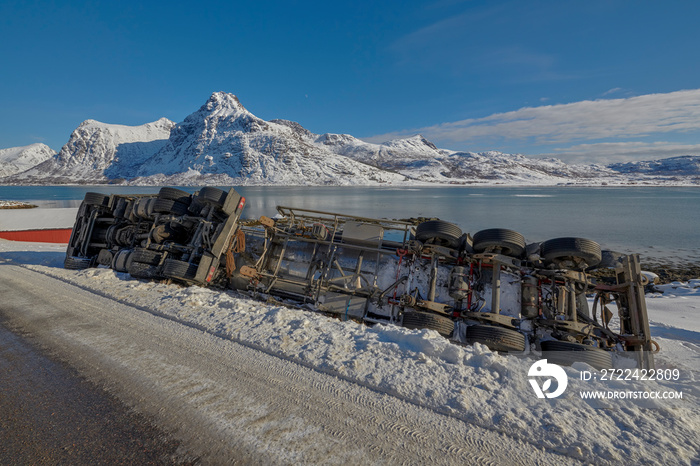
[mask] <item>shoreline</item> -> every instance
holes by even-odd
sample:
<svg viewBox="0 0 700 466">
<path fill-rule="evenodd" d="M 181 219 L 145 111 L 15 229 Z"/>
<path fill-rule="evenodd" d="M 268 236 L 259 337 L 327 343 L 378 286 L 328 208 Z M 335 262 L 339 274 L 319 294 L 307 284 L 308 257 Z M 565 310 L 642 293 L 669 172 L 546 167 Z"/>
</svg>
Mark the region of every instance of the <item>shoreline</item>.
<svg viewBox="0 0 700 466">
<path fill-rule="evenodd" d="M 33 204 L 29 204 L 21 201 L 10 201 L 0 200 L 0 209 L 31 209 L 39 207 Z"/>
<path fill-rule="evenodd" d="M 65 183 L 36 183 L 30 182 L 14 183 L 0 182 L 0 187 L 141 187 L 168 186 L 184 188 L 201 187 L 207 186 L 214 187 L 324 187 L 332 188 L 343 187 L 358 187 L 362 188 L 383 187 L 403 188 L 420 187 L 447 187 L 526 188 L 626 188 L 634 187 L 655 188 L 700 188 L 700 180 L 694 176 L 682 181 L 661 176 L 652 179 L 591 181 L 586 179 L 578 179 L 567 182 L 563 181 L 553 182 L 543 180 L 539 182 L 530 180 L 502 180 L 496 181 L 483 179 L 451 181 L 425 180 L 414 179 L 395 182 L 385 182 L 349 183 L 317 184 L 312 182 L 302 183 L 276 182 L 272 181 L 260 182 L 252 182 L 248 180 L 231 178 L 225 182 L 215 179 L 209 179 L 205 177 L 191 180 L 177 179 L 163 179 L 156 182 L 133 179 L 121 181 L 109 180 L 87 180 L 83 182 L 78 181 Z"/>
<path fill-rule="evenodd" d="M 700 278 L 700 263 L 694 262 L 689 262 L 679 263 L 675 262 L 647 261 L 642 260 L 641 267 L 643 271 L 654 273 L 659 276 L 658 284 L 666 284 L 674 282 L 687 282 L 688 280 Z"/>
</svg>

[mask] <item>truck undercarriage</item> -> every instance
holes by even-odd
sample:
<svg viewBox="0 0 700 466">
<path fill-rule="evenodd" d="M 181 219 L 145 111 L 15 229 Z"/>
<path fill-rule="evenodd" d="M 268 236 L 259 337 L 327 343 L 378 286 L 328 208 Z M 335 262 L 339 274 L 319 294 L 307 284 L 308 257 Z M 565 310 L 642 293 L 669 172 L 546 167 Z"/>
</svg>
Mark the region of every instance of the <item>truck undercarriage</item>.
<svg viewBox="0 0 700 466">
<path fill-rule="evenodd" d="M 645 278 L 641 272 L 638 256 L 603 251 L 595 241 L 575 237 L 557 238 L 539 243 L 526 243 L 524 237 L 515 231 L 497 228 L 479 231 L 472 236 L 451 223 L 435 219 L 418 222 L 377 219 L 279 206 L 279 216 L 246 222 L 239 220 L 245 201 L 233 188 L 228 193 L 208 186 L 193 195 L 173 188 L 162 188 L 158 196 L 87 194 L 80 208 L 66 255 L 65 268 L 79 269 L 102 265 L 138 278 L 169 279 L 189 285 L 215 285 L 234 289 L 257 298 L 269 299 L 368 324 L 392 324 L 414 329 L 431 328 L 457 344 L 481 343 L 496 351 L 525 354 L 535 351 L 555 364 L 587 363 L 597 368 L 607 368 L 633 361 L 638 368 L 652 369 L 655 344 L 651 339 L 644 297 Z"/>
</svg>

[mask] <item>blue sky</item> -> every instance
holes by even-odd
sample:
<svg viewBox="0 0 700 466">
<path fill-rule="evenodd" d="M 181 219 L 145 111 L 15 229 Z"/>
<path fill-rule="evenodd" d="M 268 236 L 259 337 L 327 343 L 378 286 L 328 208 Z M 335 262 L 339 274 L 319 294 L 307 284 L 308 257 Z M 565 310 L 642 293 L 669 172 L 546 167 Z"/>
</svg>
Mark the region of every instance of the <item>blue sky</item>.
<svg viewBox="0 0 700 466">
<path fill-rule="evenodd" d="M 567 162 L 601 162 L 700 154 L 700 1 L 526 1 L 347 1 L 166 2 L 1 1 L 0 6 L 0 149 L 43 142 L 58 151 L 81 121 L 91 119 L 113 124 L 138 125 L 165 117 L 178 122 L 199 108 L 215 90 L 234 93 L 253 114 L 265 119 L 283 118 L 296 121 L 315 133 L 347 133 L 374 141 L 420 133 L 442 148 L 473 151 L 496 150 L 535 156 L 556 156 Z"/>
</svg>

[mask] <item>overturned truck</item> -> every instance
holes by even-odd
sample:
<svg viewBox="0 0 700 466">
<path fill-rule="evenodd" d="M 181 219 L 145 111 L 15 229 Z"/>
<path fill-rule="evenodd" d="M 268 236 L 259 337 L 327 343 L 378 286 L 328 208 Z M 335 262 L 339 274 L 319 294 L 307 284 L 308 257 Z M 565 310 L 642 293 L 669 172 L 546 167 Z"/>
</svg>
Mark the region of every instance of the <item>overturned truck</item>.
<svg viewBox="0 0 700 466">
<path fill-rule="evenodd" d="M 208 186 L 193 194 L 166 186 L 156 195 L 110 195 L 87 193 L 78 213 L 66 255 L 65 267 L 71 269 L 105 266 L 141 279 L 170 279 L 184 284 L 232 288 L 257 298 L 271 299 L 367 324 L 393 324 L 415 329 L 433 329 L 458 344 L 482 343 L 495 351 L 521 353 L 536 351 L 556 364 L 584 362 L 602 370 L 632 360 L 638 368 L 653 369 L 653 351 L 659 347 L 651 339 L 644 295 L 645 278 L 641 271 L 638 256 L 604 251 L 593 241 L 572 236 L 528 244 L 518 232 L 498 228 L 483 230 L 470 235 L 451 223 L 436 219 L 415 222 L 369 218 L 280 206 L 276 217 L 243 222 L 240 217 L 246 200 L 233 189 L 227 192 Z"/>
</svg>

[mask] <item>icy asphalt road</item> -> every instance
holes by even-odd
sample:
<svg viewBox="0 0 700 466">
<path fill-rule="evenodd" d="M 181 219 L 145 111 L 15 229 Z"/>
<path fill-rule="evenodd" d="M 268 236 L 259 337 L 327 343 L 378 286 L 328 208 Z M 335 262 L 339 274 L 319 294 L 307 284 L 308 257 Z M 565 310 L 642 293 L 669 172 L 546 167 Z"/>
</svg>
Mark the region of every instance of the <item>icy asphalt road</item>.
<svg viewBox="0 0 700 466">
<path fill-rule="evenodd" d="M 0 311 L 13 326 L 29 333 L 62 360 L 170 433 L 207 464 L 244 463 L 289 464 L 293 463 L 492 464 L 555 464 L 577 463 L 575 459 L 548 452 L 520 440 L 467 423 L 243 345 L 96 294 L 22 267 L 2 263 L 0 267 Z"/>
</svg>

